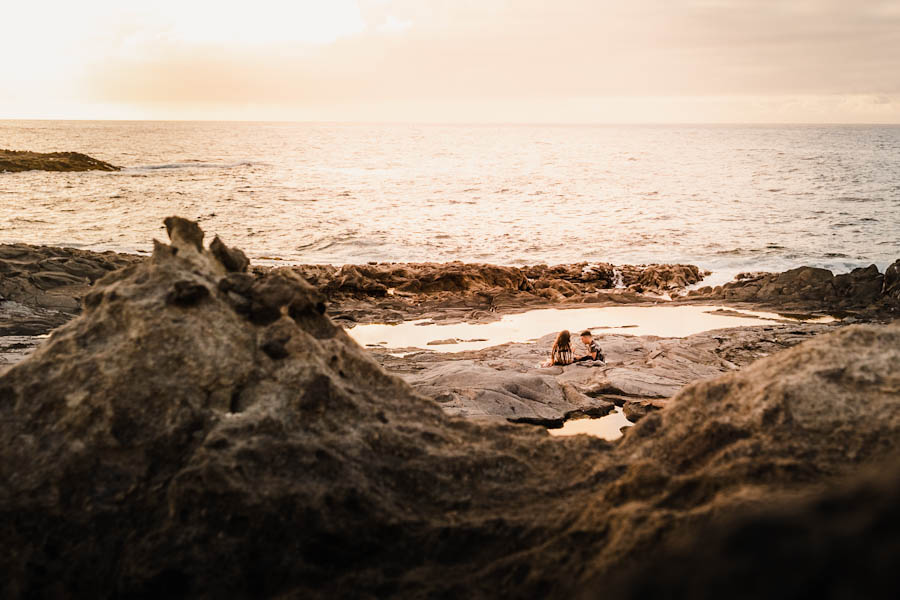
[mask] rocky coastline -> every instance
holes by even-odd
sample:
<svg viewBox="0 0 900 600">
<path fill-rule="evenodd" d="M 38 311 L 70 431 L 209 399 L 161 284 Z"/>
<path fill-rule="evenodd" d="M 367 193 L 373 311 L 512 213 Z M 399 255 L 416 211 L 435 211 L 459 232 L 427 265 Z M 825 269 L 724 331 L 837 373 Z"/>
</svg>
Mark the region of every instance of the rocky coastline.
<svg viewBox="0 0 900 600">
<path fill-rule="evenodd" d="M 0 173 L 7 172 L 39 171 L 72 172 L 97 170 L 102 171 L 118 171 L 122 168 L 78 152 L 59 152 L 45 153 L 0 149 Z"/>
<path fill-rule="evenodd" d="M 839 557 L 840 535 L 862 534 L 855 560 L 878 559 L 879 571 L 842 569 L 838 591 L 891 584 L 899 560 L 884 548 L 900 540 L 896 527 L 871 528 L 858 518 L 861 497 L 877 518 L 896 497 L 895 486 L 847 482 L 861 469 L 900 466 L 900 324 L 831 326 L 807 332 L 786 325 L 751 343 L 790 347 L 761 358 L 736 337 L 731 347 L 711 335 L 690 340 L 697 378 L 671 387 L 672 396 L 663 409 L 645 414 L 615 444 L 589 436 L 552 438 L 540 428 L 455 417 L 383 367 L 328 317 L 329 305 L 342 305 L 338 294 L 288 268 L 251 272 L 242 253 L 216 240 L 207 248 L 197 224 L 171 217 L 166 222 L 171 244 L 157 243 L 150 259 L 103 256 L 112 267 L 100 278 L 52 286 L 53 278 L 34 278 L 22 254 L 4 259 L 4 299 L 30 282 L 28 293 L 53 307 L 54 295 L 82 298 L 82 313 L 53 331 L 33 354 L 0 373 L 0 564 L 3 597 L 459 597 L 600 597 L 646 597 L 648 556 L 671 557 L 673 568 L 703 531 L 724 548 L 716 566 L 694 563 L 692 580 L 709 598 L 721 590 L 718 574 L 734 570 L 759 582 L 771 540 L 802 526 L 809 533 L 792 547 L 791 582 L 820 590 L 822 540 Z M 633 373 L 654 368 L 653 361 L 682 361 L 681 347 L 667 340 L 625 340 L 615 344 L 635 344 Z M 858 310 L 889 320 L 895 280 L 888 270 L 877 298 L 862 294 Z M 602 393 L 628 395 L 633 386 L 662 384 L 621 373 Z M 735 527 L 767 518 L 767 528 L 737 545 Z M 61 308 L 36 306 L 25 292 L 15 303 L 67 314 Z M 520 349 L 491 349 L 511 361 Z M 57 260 L 62 273 L 81 267 Z M 626 573 L 613 588 L 604 584 Z M 677 597 L 700 597 L 689 589 Z"/>
<path fill-rule="evenodd" d="M 890 321 L 900 312 L 900 260 L 882 274 L 874 266 L 844 274 L 806 267 L 775 274 L 746 274 L 723 286 L 696 288 L 706 273 L 694 265 L 631 265 L 589 264 L 519 267 L 456 263 L 436 264 L 299 265 L 285 268 L 307 281 L 321 293 L 332 321 L 346 328 L 373 322 L 394 323 L 424 318 L 439 323 L 484 323 L 498 320 L 502 315 L 542 308 L 673 305 L 704 303 L 811 315 L 836 314 L 843 318 L 840 323 Z M 569 418 L 604 415 L 618 404 L 632 422 L 662 407 L 687 383 L 736 370 L 761 357 L 792 346 L 835 325 L 787 322 L 774 326 L 742 327 L 671 339 L 610 334 L 602 336 L 608 364 L 595 368 L 567 367 L 537 368 L 552 340 L 552 333 L 532 343 L 503 345 L 478 351 L 437 353 L 415 349 L 369 348 L 383 368 L 406 379 L 418 392 L 437 400 L 448 414 L 488 420 L 508 420 L 558 427 Z M 14 364 L 34 350 L 51 331 L 76 316 L 95 282 L 110 272 L 148 260 L 142 256 L 21 244 L 0 245 L 0 364 Z M 245 269 L 259 279 L 274 269 L 250 266 L 247 257 L 234 255 L 219 241 L 212 247 L 232 269 Z"/>
</svg>

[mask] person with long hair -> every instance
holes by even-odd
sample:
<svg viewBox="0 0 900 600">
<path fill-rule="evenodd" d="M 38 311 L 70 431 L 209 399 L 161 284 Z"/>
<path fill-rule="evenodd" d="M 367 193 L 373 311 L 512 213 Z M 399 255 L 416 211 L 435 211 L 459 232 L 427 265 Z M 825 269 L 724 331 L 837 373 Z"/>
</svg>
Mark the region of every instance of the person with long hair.
<svg viewBox="0 0 900 600">
<path fill-rule="evenodd" d="M 570 334 L 569 330 L 563 330 L 558 335 L 552 347 L 550 357 L 542 366 L 546 367 L 553 366 L 564 366 L 574 363 L 574 355 L 571 347 Z"/>
</svg>

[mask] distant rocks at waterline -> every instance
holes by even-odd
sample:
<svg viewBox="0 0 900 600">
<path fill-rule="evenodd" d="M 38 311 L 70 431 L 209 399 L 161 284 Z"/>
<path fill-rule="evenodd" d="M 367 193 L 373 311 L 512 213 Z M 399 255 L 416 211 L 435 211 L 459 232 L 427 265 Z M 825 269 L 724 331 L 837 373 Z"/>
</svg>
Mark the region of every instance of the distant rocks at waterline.
<svg viewBox="0 0 900 600">
<path fill-rule="evenodd" d="M 45 153 L 0 149 L 0 172 L 17 172 L 37 170 L 46 171 L 68 172 L 97 170 L 102 171 L 117 171 L 121 168 L 78 152 L 59 152 Z"/>
<path fill-rule="evenodd" d="M 686 386 L 661 410 L 648 413 L 615 444 L 589 436 L 553 438 L 536 427 L 510 424 L 485 425 L 446 415 L 437 404 L 386 372 L 325 315 L 324 294 L 288 269 L 246 273 L 239 254 L 203 248 L 195 224 L 176 218 L 167 222 L 171 244 L 156 243 L 153 257 L 102 277 L 85 299 L 83 314 L 55 331 L 35 353 L 0 376 L 0 597 L 269 598 L 403 597 L 562 598 L 606 591 L 595 583 L 645 563 L 653 551 L 676 539 L 694 536 L 713 520 L 748 510 L 778 510 L 789 496 L 818 494 L 862 466 L 900 457 L 900 325 L 848 327 L 820 336 L 730 374 Z M 890 539 L 894 549 L 900 540 L 895 529 L 862 530 L 860 547 Z M 859 589 L 861 574 L 854 568 L 829 568 L 845 590 Z M 735 564 L 745 574 L 769 548 L 757 543 L 754 554 L 735 554 Z M 900 570 L 900 559 L 894 551 L 881 556 L 878 571 L 888 578 Z M 792 555 L 818 543 L 814 534 L 791 544 Z M 717 568 L 698 561 L 693 568 Z"/>
<path fill-rule="evenodd" d="M 716 288 L 704 287 L 689 293 L 687 298 L 717 299 L 732 302 L 746 302 L 758 305 L 773 305 L 782 308 L 797 307 L 804 310 L 813 309 L 837 310 L 844 309 L 869 309 L 876 312 L 900 314 L 900 259 L 888 267 L 883 275 L 875 264 L 837 275 L 826 269 L 810 267 L 801 267 L 778 273 L 751 273 L 739 275 L 734 281 Z"/>
</svg>

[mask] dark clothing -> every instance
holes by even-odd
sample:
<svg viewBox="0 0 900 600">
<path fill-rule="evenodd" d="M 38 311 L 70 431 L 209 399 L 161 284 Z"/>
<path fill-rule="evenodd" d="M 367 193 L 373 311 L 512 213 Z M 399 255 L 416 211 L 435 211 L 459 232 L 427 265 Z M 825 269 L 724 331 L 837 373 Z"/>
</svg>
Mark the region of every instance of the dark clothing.
<svg viewBox="0 0 900 600">
<path fill-rule="evenodd" d="M 578 361 L 594 360 L 605 361 L 604 357 L 600 348 L 596 341 L 592 339 L 588 347 L 588 355 L 579 358 Z"/>
</svg>

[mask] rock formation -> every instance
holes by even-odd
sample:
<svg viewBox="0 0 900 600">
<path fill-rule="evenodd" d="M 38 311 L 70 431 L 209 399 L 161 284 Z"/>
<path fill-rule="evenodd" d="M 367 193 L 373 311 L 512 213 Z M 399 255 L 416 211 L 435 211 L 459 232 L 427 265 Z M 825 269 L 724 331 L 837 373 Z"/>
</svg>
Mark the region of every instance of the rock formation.
<svg viewBox="0 0 900 600">
<path fill-rule="evenodd" d="M 504 313 L 546 304 L 615 303 L 647 302 L 651 299 L 642 293 L 662 294 L 682 289 L 700 281 L 706 273 L 691 265 L 629 265 L 618 267 L 608 264 L 577 263 L 568 265 L 515 267 L 453 262 L 449 263 L 379 263 L 338 267 L 326 265 L 301 265 L 294 268 L 298 274 L 322 291 L 330 301 L 334 316 L 348 323 L 381 321 L 393 322 L 414 318 L 437 318 L 443 320 L 490 320 Z"/>
<path fill-rule="evenodd" d="M 13 244 L 0 246 L 0 336 L 23 336 L 44 334 L 67 321 L 80 310 L 81 298 L 87 293 L 94 282 L 110 272 L 139 261 L 140 257 L 109 252 L 101 253 L 73 249 Z"/>
<path fill-rule="evenodd" d="M 711 600 L 724 598 L 754 600 L 761 598 L 772 600 L 804 598 L 830 599 L 894 597 L 900 586 L 896 545 L 900 537 L 900 463 L 892 461 L 868 469 L 820 495 L 808 495 L 787 501 L 781 506 L 725 519 L 676 540 L 649 556 L 623 576 L 594 581 L 581 596 L 584 600 L 596 598 L 642 599 L 663 597 L 673 600 Z M 589 592 L 591 587 L 604 590 L 602 594 Z"/>
<path fill-rule="evenodd" d="M 121 168 L 78 152 L 64 152 L 42 153 L 26 151 L 19 151 L 0 149 L 0 172 L 17 172 L 34 170 L 51 171 L 87 171 L 91 170 L 110 171 L 117 171 Z"/>
<path fill-rule="evenodd" d="M 324 314 L 323 295 L 290 270 L 277 269 L 261 276 L 232 269 L 201 245 L 202 231 L 189 221 L 169 219 L 170 245 L 157 243 L 152 258 L 105 276 L 84 299 L 84 314 L 59 329 L 31 357 L 0 374 L 0 594 L 5 597 L 471 597 L 570 597 L 598 578 L 634 565 L 660 544 L 739 508 L 766 506 L 829 481 L 857 465 L 896 454 L 900 430 L 900 325 L 847 327 L 755 363 L 737 373 L 687 387 L 663 410 L 646 416 L 615 445 L 585 436 L 556 440 L 536 428 L 518 425 L 482 425 L 446 416 L 438 406 L 383 370 Z"/>
<path fill-rule="evenodd" d="M 889 267 L 883 275 L 875 265 L 855 269 L 848 273 L 835 275 L 829 270 L 810 267 L 802 267 L 779 273 L 741 274 L 734 281 L 714 289 L 708 287 L 693 291 L 689 294 L 690 298 L 707 300 L 712 299 L 775 306 L 785 310 L 794 307 L 800 310 L 824 310 L 869 309 L 874 313 L 900 314 L 900 287 L 897 283 L 900 270 L 900 260 Z"/>
<path fill-rule="evenodd" d="M 622 406 L 628 419 L 635 422 L 650 412 L 663 408 L 680 389 L 689 383 L 734 371 L 758 359 L 833 329 L 834 325 L 810 323 L 791 323 L 710 331 L 681 338 L 604 334 L 601 340 L 607 364 L 590 363 L 538 368 L 557 334 L 552 333 L 532 343 L 510 343 L 481 350 L 448 354 L 417 351 L 397 353 L 396 349 L 374 348 L 369 350 L 388 371 L 402 376 L 417 391 L 439 402 L 448 414 L 485 419 L 504 419 L 558 426 L 569 416 L 603 416 L 615 405 Z"/>
</svg>

